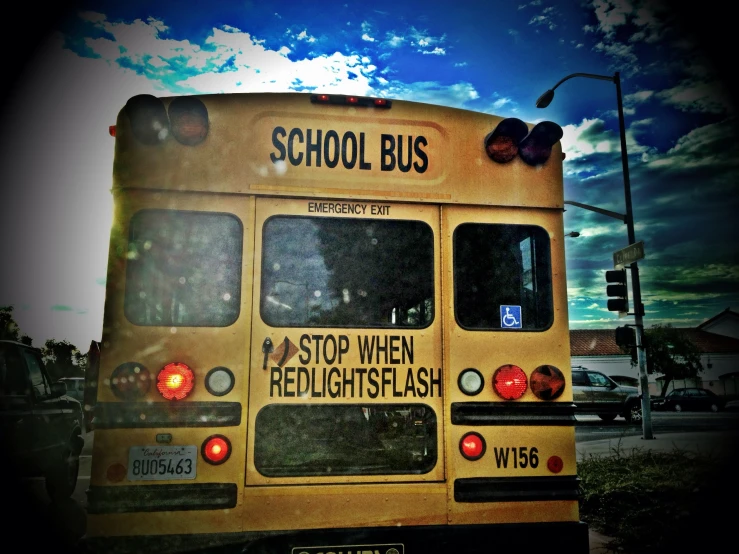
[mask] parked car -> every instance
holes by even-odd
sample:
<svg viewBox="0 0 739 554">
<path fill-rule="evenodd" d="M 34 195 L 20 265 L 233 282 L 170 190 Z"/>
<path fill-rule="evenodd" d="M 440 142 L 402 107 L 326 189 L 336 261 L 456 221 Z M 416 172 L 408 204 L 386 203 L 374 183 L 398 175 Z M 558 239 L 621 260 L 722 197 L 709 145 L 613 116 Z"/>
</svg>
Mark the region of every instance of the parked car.
<svg viewBox="0 0 739 554">
<path fill-rule="evenodd" d="M 642 415 L 641 400 L 638 388 L 619 384 L 604 374 L 599 372 L 576 366 L 572 371 L 573 398 L 576 408 L 576 413 L 585 414 L 594 414 L 606 421 L 612 421 L 618 416 L 624 417 L 629 423 L 638 423 L 642 421 Z"/>
<path fill-rule="evenodd" d="M 664 410 L 681 412 L 682 411 L 695 411 L 708 410 L 716 412 L 724 408 L 724 401 L 717 395 L 708 389 L 698 388 L 682 388 L 673 390 L 665 396 L 663 400 L 659 403 L 659 407 Z"/>
<path fill-rule="evenodd" d="M 84 443 L 82 436 L 83 424 L 83 412 L 80 402 L 68 396 L 65 383 L 51 382 L 38 349 L 13 341 L 0 340 L 0 434 L 3 446 L 3 462 L 8 464 L 12 475 L 4 475 L 8 478 L 44 476 L 48 495 L 56 500 L 69 498 L 76 488 L 79 466 L 79 456 Z"/>
<path fill-rule="evenodd" d="M 71 397 L 77 400 L 82 404 L 83 403 L 84 389 L 85 379 L 82 377 L 65 377 L 58 380 L 63 383 L 64 383 L 66 387 L 66 395 Z"/>
<path fill-rule="evenodd" d="M 725 411 L 739 411 L 739 400 L 732 400 L 730 401 L 725 403 L 724 408 Z"/>
<path fill-rule="evenodd" d="M 615 375 L 610 375 L 610 379 L 620 385 L 624 385 L 638 388 L 639 380 L 636 378 L 627 376 Z"/>
</svg>

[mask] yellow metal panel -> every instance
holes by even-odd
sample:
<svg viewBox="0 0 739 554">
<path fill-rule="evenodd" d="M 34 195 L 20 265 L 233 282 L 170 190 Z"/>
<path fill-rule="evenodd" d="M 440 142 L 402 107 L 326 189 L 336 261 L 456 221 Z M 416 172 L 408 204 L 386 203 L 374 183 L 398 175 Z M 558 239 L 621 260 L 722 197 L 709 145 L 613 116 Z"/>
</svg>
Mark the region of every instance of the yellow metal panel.
<svg viewBox="0 0 739 554">
<path fill-rule="evenodd" d="M 244 506 L 245 530 L 280 530 L 313 528 L 320 529 L 353 527 L 428 525 L 446 525 L 446 485 L 440 484 L 364 485 L 305 487 L 288 486 L 282 487 L 248 487 L 245 493 Z"/>
<path fill-rule="evenodd" d="M 279 94 L 237 94 L 200 96 L 208 110 L 210 127 L 206 141 L 196 146 L 182 146 L 171 135 L 157 146 L 139 145 L 133 138 L 128 118 L 122 109 L 117 120 L 114 186 L 118 187 L 312 197 L 327 196 L 344 199 L 389 200 L 401 197 L 423 202 L 512 206 L 562 207 L 562 155 L 560 143 L 554 145 L 550 159 L 539 167 L 530 167 L 518 157 L 506 164 L 497 164 L 488 157 L 484 148 L 484 139 L 503 119 L 492 115 L 414 102 L 394 101 L 390 109 L 311 104 L 308 94 L 283 93 Z M 308 166 L 308 129 L 311 133 L 311 162 Z M 344 156 L 337 153 L 336 144 L 344 144 Z M 167 106 L 172 99 L 163 98 Z"/>
</svg>

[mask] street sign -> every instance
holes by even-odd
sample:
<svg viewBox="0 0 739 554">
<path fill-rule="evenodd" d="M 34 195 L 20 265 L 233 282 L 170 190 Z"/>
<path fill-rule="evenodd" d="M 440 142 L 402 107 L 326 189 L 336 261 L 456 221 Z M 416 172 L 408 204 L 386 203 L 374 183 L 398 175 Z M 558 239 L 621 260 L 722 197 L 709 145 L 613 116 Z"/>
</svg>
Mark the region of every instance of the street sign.
<svg viewBox="0 0 739 554">
<path fill-rule="evenodd" d="M 613 256 L 614 266 L 617 269 L 623 269 L 624 266 L 641 259 L 645 259 L 644 246 L 643 241 L 640 241 L 618 251 L 614 252 Z"/>
</svg>

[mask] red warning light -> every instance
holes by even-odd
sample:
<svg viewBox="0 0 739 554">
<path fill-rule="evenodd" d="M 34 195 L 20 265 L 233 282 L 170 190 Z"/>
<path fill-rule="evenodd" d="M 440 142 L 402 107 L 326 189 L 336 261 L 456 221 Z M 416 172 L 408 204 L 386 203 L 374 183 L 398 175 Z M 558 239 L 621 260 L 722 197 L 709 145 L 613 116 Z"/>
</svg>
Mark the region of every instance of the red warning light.
<svg viewBox="0 0 739 554">
<path fill-rule="evenodd" d="M 346 100 L 348 104 L 357 104 L 358 102 L 358 98 L 353 96 L 349 96 Z"/>
<path fill-rule="evenodd" d="M 378 99 L 374 99 L 374 104 L 377 106 L 383 106 L 387 105 L 387 100 L 383 98 L 376 98 Z"/>
<path fill-rule="evenodd" d="M 116 127 L 115 125 L 111 125 L 110 127 L 109 125 L 109 132 L 110 136 L 115 137 L 116 135 Z"/>
</svg>

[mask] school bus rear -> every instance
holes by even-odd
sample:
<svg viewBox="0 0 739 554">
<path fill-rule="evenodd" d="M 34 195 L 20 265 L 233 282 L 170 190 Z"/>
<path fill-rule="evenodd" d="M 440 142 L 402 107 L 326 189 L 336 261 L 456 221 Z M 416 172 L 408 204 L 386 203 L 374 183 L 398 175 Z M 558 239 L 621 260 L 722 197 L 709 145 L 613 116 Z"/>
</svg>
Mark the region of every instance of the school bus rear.
<svg viewBox="0 0 739 554">
<path fill-rule="evenodd" d="M 558 143 L 534 166 L 517 159 L 497 164 L 485 148 L 492 130 L 510 124 L 495 116 L 415 103 L 340 96 L 289 94 L 251 94 L 171 98 L 134 97 L 117 117 L 114 173 L 115 214 L 111 240 L 104 326 L 93 421 L 95 435 L 88 505 L 90 543 L 133 549 L 143 541 L 172 550 L 214 542 L 249 543 L 250 552 L 318 553 L 323 552 L 475 552 L 510 547 L 524 552 L 546 548 L 587 552 L 587 527 L 579 521 L 565 280 L 561 150 Z"/>
</svg>

